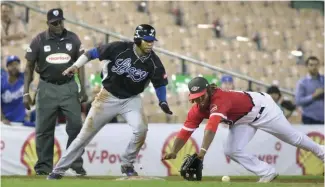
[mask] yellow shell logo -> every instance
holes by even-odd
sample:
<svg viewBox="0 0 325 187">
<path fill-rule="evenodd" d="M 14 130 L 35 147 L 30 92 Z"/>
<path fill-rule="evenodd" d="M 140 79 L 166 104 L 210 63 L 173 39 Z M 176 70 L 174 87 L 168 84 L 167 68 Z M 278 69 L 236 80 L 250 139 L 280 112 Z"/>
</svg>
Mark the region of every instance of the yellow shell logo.
<svg viewBox="0 0 325 187">
<path fill-rule="evenodd" d="M 30 175 L 35 175 L 36 173 L 34 169 L 34 165 L 35 165 L 38 159 L 38 157 L 36 151 L 35 133 L 32 133 L 27 139 L 23 145 L 21 151 L 21 163 L 27 167 L 27 174 Z M 61 156 L 61 149 L 59 143 L 55 138 L 54 141 L 54 150 L 53 159 L 54 165 L 57 163 Z"/>
<path fill-rule="evenodd" d="M 196 152 L 198 152 L 198 146 L 194 139 L 190 137 L 182 149 L 178 152 L 177 157 L 176 159 L 167 160 L 163 160 L 164 165 L 168 168 L 168 176 L 174 175 L 178 175 L 180 174 L 179 171 L 184 158 L 187 154 L 192 154 Z M 165 142 L 164 147 L 163 145 L 162 155 L 164 155 L 166 153 L 170 153 L 174 142 L 176 137 L 177 137 L 178 132 L 177 132 L 170 135 Z"/>
<path fill-rule="evenodd" d="M 322 175 L 324 171 L 324 167 L 323 162 L 312 153 L 299 148 L 298 147 L 296 155 L 297 163 L 302 169 L 303 175 Z M 320 133 L 316 132 L 312 132 L 307 134 L 308 138 L 309 137 L 315 142 L 319 144 L 324 145 L 324 135 Z"/>
</svg>

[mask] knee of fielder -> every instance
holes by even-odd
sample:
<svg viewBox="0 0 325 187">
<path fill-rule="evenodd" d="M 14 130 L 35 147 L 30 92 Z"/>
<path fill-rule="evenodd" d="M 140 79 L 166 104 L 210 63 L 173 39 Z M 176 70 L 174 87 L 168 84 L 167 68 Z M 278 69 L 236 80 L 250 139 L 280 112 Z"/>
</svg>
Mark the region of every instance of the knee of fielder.
<svg viewBox="0 0 325 187">
<path fill-rule="evenodd" d="M 229 158 L 234 159 L 238 156 L 240 152 L 243 152 L 241 150 L 237 149 L 232 149 L 226 148 L 224 152 L 226 156 L 231 157 Z"/>
</svg>

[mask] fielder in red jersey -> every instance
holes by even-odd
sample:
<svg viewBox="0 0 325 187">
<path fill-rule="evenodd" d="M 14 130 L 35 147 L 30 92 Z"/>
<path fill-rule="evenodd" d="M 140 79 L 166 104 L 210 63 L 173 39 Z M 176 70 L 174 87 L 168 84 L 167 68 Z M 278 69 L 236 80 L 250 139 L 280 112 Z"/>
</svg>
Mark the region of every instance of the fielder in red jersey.
<svg viewBox="0 0 325 187">
<path fill-rule="evenodd" d="M 178 152 L 184 145 L 196 128 L 198 128 L 203 119 L 208 119 L 201 148 L 198 157 L 203 159 L 213 140 L 219 124 L 222 122 L 229 124 L 229 134 L 225 149 L 225 154 L 248 170 L 261 177 L 259 182 L 269 182 L 275 179 L 278 175 L 275 168 L 263 161 L 259 160 L 257 156 L 245 152 L 244 148 L 253 137 L 258 129 L 265 131 L 275 136 L 285 142 L 297 147 L 310 151 L 316 156 L 324 162 L 324 150 L 320 145 L 312 141 L 309 137 L 293 128 L 283 114 L 281 110 L 267 93 L 257 92 L 227 91 L 223 90 L 212 84 L 209 84 L 207 80 L 201 77 L 196 77 L 190 81 L 188 85 L 190 93 L 189 100 L 194 104 L 188 113 L 187 118 L 175 141 L 171 152 L 164 155 L 162 159 L 175 159 Z"/>
</svg>

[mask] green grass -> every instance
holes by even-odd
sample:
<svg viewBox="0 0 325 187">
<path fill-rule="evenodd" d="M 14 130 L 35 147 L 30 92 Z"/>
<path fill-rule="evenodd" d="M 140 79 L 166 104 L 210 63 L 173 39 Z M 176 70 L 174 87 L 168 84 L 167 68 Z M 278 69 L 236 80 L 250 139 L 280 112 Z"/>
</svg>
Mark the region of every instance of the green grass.
<svg viewBox="0 0 325 187">
<path fill-rule="evenodd" d="M 111 187 L 168 187 L 229 187 L 260 187 L 258 186 L 265 187 L 324 187 L 324 176 L 279 176 L 276 180 L 271 183 L 264 184 L 256 183 L 258 177 L 246 176 L 231 177 L 231 182 L 227 183 L 221 182 L 221 177 L 204 177 L 202 182 L 195 182 L 183 181 L 183 179 L 179 177 L 171 177 L 163 178 L 167 181 L 158 181 L 160 180 L 152 181 L 116 181 L 115 179 L 120 177 L 82 177 L 84 178 L 76 177 L 66 177 L 61 180 L 55 181 L 49 181 L 45 179 L 47 177 L 33 176 L 1 176 L 1 186 L 4 187 Z"/>
</svg>

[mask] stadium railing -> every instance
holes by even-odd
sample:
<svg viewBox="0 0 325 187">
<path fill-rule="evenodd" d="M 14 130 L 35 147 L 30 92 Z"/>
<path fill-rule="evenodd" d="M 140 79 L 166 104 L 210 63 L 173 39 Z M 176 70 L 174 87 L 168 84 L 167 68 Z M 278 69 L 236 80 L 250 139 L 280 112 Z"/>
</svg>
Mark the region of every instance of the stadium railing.
<svg viewBox="0 0 325 187">
<path fill-rule="evenodd" d="M 227 74 L 232 75 L 232 76 L 240 79 L 245 80 L 248 82 L 248 88 L 251 88 L 253 84 L 254 84 L 265 87 L 266 88 L 270 86 L 272 86 L 271 85 L 255 79 L 251 77 L 221 68 L 214 66 L 203 61 L 201 61 L 182 55 L 166 50 L 162 48 L 154 47 L 155 51 L 174 58 L 179 59 L 180 59 L 183 65 L 182 66 L 183 68 L 185 63 L 190 63 L 195 64 L 199 66 L 202 66 L 215 72 Z M 66 22 L 77 25 L 86 29 L 92 30 L 105 35 L 105 41 L 107 44 L 110 40 L 110 37 L 117 38 L 121 40 L 131 41 L 131 38 L 129 38 L 120 34 L 104 29 L 98 28 L 88 24 L 80 21 L 74 20 L 66 16 L 65 20 Z M 11 4 L 25 7 L 26 9 L 26 22 L 28 22 L 29 15 L 29 11 L 34 11 L 45 15 L 47 12 L 38 8 L 27 3 L 14 1 L 10 1 Z M 280 88 L 280 90 L 283 94 L 294 97 L 294 92 L 284 88 Z"/>
</svg>

